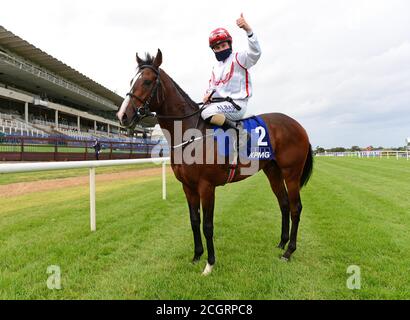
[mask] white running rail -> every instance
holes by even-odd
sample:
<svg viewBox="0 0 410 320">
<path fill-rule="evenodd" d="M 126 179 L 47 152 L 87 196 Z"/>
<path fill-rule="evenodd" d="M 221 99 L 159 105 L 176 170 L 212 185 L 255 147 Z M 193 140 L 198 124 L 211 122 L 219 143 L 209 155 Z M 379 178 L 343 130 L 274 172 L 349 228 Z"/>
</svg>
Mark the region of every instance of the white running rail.
<svg viewBox="0 0 410 320">
<path fill-rule="evenodd" d="M 347 157 L 368 158 L 385 158 L 389 159 L 389 158 L 404 159 L 410 160 L 410 151 L 381 150 L 379 151 L 375 150 L 377 151 L 366 151 L 344 152 L 331 152 L 319 153 L 315 155 L 317 156 L 340 157 Z"/>
<path fill-rule="evenodd" d="M 56 162 L 25 163 L 0 164 L 0 173 L 13 173 L 37 171 L 45 171 L 58 170 L 82 168 L 89 168 L 90 186 L 90 223 L 91 231 L 96 231 L 96 213 L 95 198 L 96 200 L 95 191 L 95 168 L 100 167 L 128 165 L 146 163 L 155 163 L 162 164 L 162 199 L 166 200 L 166 164 L 171 159 L 168 157 L 163 157 L 161 158 L 128 159 L 122 160 L 110 160 L 88 161 L 78 161 Z"/>
</svg>

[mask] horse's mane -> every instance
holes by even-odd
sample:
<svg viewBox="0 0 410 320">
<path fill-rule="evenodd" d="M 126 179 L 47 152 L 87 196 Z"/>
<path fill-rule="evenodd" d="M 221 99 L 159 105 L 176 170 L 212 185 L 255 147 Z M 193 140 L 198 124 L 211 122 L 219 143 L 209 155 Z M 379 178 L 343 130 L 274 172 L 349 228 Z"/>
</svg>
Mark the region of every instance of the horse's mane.
<svg viewBox="0 0 410 320">
<path fill-rule="evenodd" d="M 198 104 L 192 100 L 186 92 L 181 88 L 180 87 L 171 77 L 169 77 L 177 90 L 181 95 L 189 104 L 193 105 L 198 106 Z"/>
<path fill-rule="evenodd" d="M 192 100 L 189 96 L 169 75 L 168 76 L 177 90 L 186 101 L 188 103 L 191 105 L 198 106 L 198 104 Z M 155 57 L 151 55 L 148 53 L 145 54 L 145 59 L 141 65 L 141 66 L 146 65 L 154 66 L 153 65 L 153 64 Z"/>
</svg>

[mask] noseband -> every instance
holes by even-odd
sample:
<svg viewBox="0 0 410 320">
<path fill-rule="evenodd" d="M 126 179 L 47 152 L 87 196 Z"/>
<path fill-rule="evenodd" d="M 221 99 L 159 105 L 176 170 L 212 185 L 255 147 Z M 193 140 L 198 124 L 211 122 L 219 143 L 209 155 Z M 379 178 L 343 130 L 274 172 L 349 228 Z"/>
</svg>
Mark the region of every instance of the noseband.
<svg viewBox="0 0 410 320">
<path fill-rule="evenodd" d="M 160 86 L 160 73 L 159 69 L 157 69 L 150 65 L 144 65 L 139 68 L 141 71 L 146 68 L 148 68 L 152 70 L 157 76 L 154 87 L 152 89 L 149 97 L 144 101 L 139 97 L 133 94 L 131 91 L 125 95 L 130 97 L 134 107 L 136 111 L 132 120 L 132 123 L 138 117 L 144 118 L 153 115 L 153 114 L 150 110 L 150 106 L 151 102 L 157 91 L 159 86 Z M 136 105 L 134 101 L 134 99 L 139 101 L 142 105 L 138 107 Z M 132 87 L 131 90 L 133 89 Z"/>
</svg>

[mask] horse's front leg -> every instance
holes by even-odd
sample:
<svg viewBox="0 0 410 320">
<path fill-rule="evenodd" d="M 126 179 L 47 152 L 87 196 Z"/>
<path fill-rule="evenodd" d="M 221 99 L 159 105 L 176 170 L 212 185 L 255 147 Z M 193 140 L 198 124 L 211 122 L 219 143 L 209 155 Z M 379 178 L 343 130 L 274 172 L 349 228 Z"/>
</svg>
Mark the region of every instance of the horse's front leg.
<svg viewBox="0 0 410 320">
<path fill-rule="evenodd" d="M 204 251 L 201 237 L 200 228 L 201 219 L 200 218 L 200 198 L 198 192 L 194 189 L 190 188 L 189 186 L 183 185 L 184 192 L 185 192 L 189 208 L 191 225 L 193 233 L 194 239 L 194 256 L 192 262 L 195 263 L 199 261 Z"/>
<path fill-rule="evenodd" d="M 213 222 L 214 212 L 215 190 L 215 186 L 209 183 L 201 183 L 199 186 L 199 192 L 201 200 L 203 213 L 203 231 L 206 239 L 208 256 L 207 264 L 202 274 L 206 275 L 210 274 L 212 270 L 215 263 L 215 256 L 213 240 Z"/>
</svg>

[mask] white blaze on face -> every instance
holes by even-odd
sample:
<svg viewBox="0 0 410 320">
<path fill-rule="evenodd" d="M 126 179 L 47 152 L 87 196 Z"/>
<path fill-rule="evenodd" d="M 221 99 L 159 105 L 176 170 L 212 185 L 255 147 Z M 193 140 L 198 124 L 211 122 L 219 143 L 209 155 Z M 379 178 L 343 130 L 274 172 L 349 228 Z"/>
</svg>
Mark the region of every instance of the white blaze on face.
<svg viewBox="0 0 410 320">
<path fill-rule="evenodd" d="M 125 111 L 130 101 L 130 97 L 128 96 L 127 95 L 123 102 L 118 112 L 117 111 L 117 116 L 120 121 L 121 123 L 122 121 L 123 116 L 125 113 Z"/>
<path fill-rule="evenodd" d="M 117 118 L 121 121 L 125 113 L 126 109 L 129 104 L 130 100 L 130 96 L 127 95 L 122 104 L 118 112 L 117 113 Z M 132 92 L 132 90 L 137 79 L 138 79 L 137 75 L 135 75 L 131 82 L 131 86 L 129 92 Z"/>
</svg>

